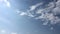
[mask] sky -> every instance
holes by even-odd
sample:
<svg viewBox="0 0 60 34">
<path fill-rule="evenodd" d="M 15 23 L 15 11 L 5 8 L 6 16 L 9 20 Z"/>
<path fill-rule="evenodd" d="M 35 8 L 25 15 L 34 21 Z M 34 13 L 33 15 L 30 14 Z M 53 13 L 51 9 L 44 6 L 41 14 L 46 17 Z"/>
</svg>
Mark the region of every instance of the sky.
<svg viewBox="0 0 60 34">
<path fill-rule="evenodd" d="M 0 34 L 60 34 L 60 0 L 0 0 Z"/>
</svg>

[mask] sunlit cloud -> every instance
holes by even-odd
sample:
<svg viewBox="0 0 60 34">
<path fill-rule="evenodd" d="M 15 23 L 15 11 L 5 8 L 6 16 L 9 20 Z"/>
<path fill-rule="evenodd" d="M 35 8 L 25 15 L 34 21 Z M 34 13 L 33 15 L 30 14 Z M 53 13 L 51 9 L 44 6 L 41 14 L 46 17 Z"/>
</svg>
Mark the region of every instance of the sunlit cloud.
<svg viewBox="0 0 60 34">
<path fill-rule="evenodd" d="M 18 34 L 14 32 L 13 32 L 10 34 Z"/>
<path fill-rule="evenodd" d="M 27 13 L 23 12 L 19 14 L 22 15 L 20 16 L 27 15 Z"/>
<path fill-rule="evenodd" d="M 4 0 L 4 2 L 5 2 L 7 7 L 10 7 L 10 2 L 8 0 Z"/>
<path fill-rule="evenodd" d="M 2 34 L 6 34 L 6 31 L 5 30 L 1 30 L 1 32 Z"/>
<path fill-rule="evenodd" d="M 7 7 L 10 7 L 10 3 L 8 2 L 6 3 Z"/>
<path fill-rule="evenodd" d="M 9 1 L 7 0 L 0 0 L 0 5 L 5 6 L 6 8 L 6 6 L 10 8 L 11 6 Z"/>
</svg>

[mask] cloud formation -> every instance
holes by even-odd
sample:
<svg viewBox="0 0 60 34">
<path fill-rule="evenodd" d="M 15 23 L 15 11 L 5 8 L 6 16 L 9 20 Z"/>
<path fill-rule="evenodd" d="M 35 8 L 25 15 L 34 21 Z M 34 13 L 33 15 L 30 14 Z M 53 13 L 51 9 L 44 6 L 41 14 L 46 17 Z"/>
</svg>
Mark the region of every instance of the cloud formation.
<svg viewBox="0 0 60 34">
<path fill-rule="evenodd" d="M 5 30 L 1 30 L 1 33 L 6 33 L 6 31 Z"/>
<path fill-rule="evenodd" d="M 22 12 L 24 13 L 21 13 L 21 15 L 25 15 L 25 14 L 30 17 L 32 17 L 32 15 L 35 19 L 39 20 L 37 19 L 40 19 L 40 21 L 44 21 L 43 25 L 48 25 L 49 22 L 51 25 L 56 24 L 60 22 L 60 18 L 56 15 L 60 15 L 60 0 L 55 1 L 57 0 L 55 0 L 51 2 L 50 1 L 48 5 L 47 3 L 45 8 L 43 8 L 43 7 L 38 9 L 37 11 L 36 8 L 44 4 L 42 3 L 44 2 L 40 3 L 37 4 L 29 7 L 31 8 L 25 12 L 27 13 Z M 40 14 L 42 14 L 38 16 L 38 15 L 37 16 L 39 17 L 36 17 L 36 14 Z M 35 12 L 35 15 L 31 14 Z M 34 11 L 32 10 L 36 10 L 36 12 Z M 54 27 L 50 28 L 53 29 L 53 28 Z"/>
<path fill-rule="evenodd" d="M 14 32 L 13 32 L 10 34 L 18 34 Z"/>
<path fill-rule="evenodd" d="M 39 6 L 43 4 L 42 2 L 35 5 L 31 6 L 30 7 L 30 11 L 36 10 L 35 9 Z"/>
<path fill-rule="evenodd" d="M 16 32 L 12 32 L 5 30 L 0 30 L 0 34 L 18 34 Z"/>
<path fill-rule="evenodd" d="M 0 0 L 0 5 L 5 6 L 6 8 L 6 6 L 10 8 L 11 6 L 9 1 L 7 0 Z"/>
<path fill-rule="evenodd" d="M 41 3 L 39 3 L 35 5 L 33 5 L 29 7 L 30 9 L 25 12 L 16 11 L 18 12 L 16 13 L 20 13 L 20 15 L 23 15 L 21 16 L 26 15 L 30 17 L 36 17 L 30 12 L 32 12 L 39 6 L 43 5 L 42 1 Z"/>
<path fill-rule="evenodd" d="M 59 14 L 60 16 L 60 12 L 59 8 L 60 10 L 59 6 L 60 8 L 59 2 L 60 4 L 60 0 L 56 1 L 58 2 L 50 2 L 47 6 L 47 7 L 41 10 L 40 8 L 37 13 L 38 14 L 43 14 L 40 16 L 35 18 L 38 19 L 42 19 L 42 17 L 44 21 L 45 21 L 47 21 L 43 23 L 43 25 L 47 25 L 47 22 L 48 24 L 50 20 L 50 24 L 56 24 L 60 22 L 60 19 L 57 15 Z M 55 15 L 56 15 L 56 16 L 55 17 Z M 44 20 L 44 19 L 45 19 L 46 20 Z"/>
<path fill-rule="evenodd" d="M 5 2 L 7 7 L 10 7 L 10 2 L 8 0 L 4 0 L 4 2 Z"/>
</svg>

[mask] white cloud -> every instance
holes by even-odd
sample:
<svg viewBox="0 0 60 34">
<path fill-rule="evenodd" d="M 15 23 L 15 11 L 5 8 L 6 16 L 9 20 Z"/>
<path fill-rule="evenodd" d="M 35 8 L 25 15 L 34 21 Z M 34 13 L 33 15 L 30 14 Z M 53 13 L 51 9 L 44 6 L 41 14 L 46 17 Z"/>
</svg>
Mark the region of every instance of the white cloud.
<svg viewBox="0 0 60 34">
<path fill-rule="evenodd" d="M 35 16 L 29 13 L 23 12 L 22 12 L 18 14 L 21 16 L 26 16 L 33 17 Z"/>
<path fill-rule="evenodd" d="M 7 32 L 4 30 L 0 30 L 2 31 L 0 32 L 5 34 Z"/>
<path fill-rule="evenodd" d="M 23 16 L 28 14 L 24 12 L 21 12 L 20 15 Z"/>
<path fill-rule="evenodd" d="M 39 9 L 37 13 L 38 15 L 39 13 L 43 15 L 40 16 L 35 18 L 38 19 L 42 19 L 40 18 L 47 19 L 47 22 L 45 19 L 46 22 L 43 23 L 43 25 L 47 25 L 47 24 L 50 20 L 50 24 L 57 24 L 60 20 L 60 18 L 57 18 L 59 17 L 54 15 L 60 14 L 60 3 L 59 5 L 60 1 L 57 1 L 56 3 L 58 4 L 55 4 L 55 2 L 52 2 L 49 3 L 46 8 L 42 9 L 43 10 Z M 51 13 L 48 12 L 52 11 L 51 12 Z M 44 13 L 45 13 L 45 14 L 44 15 Z"/>
<path fill-rule="evenodd" d="M 6 3 L 7 7 L 10 7 L 10 3 L 8 2 Z"/>
<path fill-rule="evenodd" d="M 54 16 L 58 14 L 60 15 L 60 0 L 56 1 L 58 2 L 51 2 L 48 4 L 45 5 L 48 6 L 42 9 L 41 8 L 36 11 L 36 14 L 42 14 L 40 16 L 36 17 L 34 16 L 36 15 L 31 14 L 35 11 L 32 10 L 35 10 L 37 7 L 42 5 L 44 3 L 39 3 L 35 5 L 30 6 L 30 10 L 26 10 L 28 11 L 26 13 L 22 12 L 21 15 L 26 15 L 30 17 L 34 17 L 35 19 L 42 19 L 39 21 L 44 21 L 43 25 L 47 25 L 48 23 L 51 24 L 51 25 L 56 24 L 60 22 L 60 18 L 58 16 Z M 53 29 L 52 26 L 51 29 Z M 51 23 L 49 23 L 49 22 L 50 22 Z M 31 12 L 32 12 L 32 13 L 31 13 Z"/>
<path fill-rule="evenodd" d="M 40 19 L 45 18 L 43 12 L 42 15 L 35 18 L 36 19 Z"/>
<path fill-rule="evenodd" d="M 23 12 L 17 11 L 18 14 L 20 14 L 20 16 L 24 16 L 25 15 L 30 17 L 34 17 L 36 16 L 31 13 L 30 12 L 34 10 L 39 6 L 43 4 L 42 2 L 40 3 L 39 3 L 35 5 L 33 5 L 29 7 L 30 9 L 25 12 Z"/>
<path fill-rule="evenodd" d="M 31 10 L 27 10 L 27 16 L 31 17 L 35 17 L 34 16 L 30 11 Z"/>
<path fill-rule="evenodd" d="M 10 2 L 8 0 L 4 0 L 4 2 L 5 2 L 7 7 L 10 7 Z"/>
<path fill-rule="evenodd" d="M 43 4 L 42 2 L 40 3 L 39 3 L 30 7 L 30 11 L 34 10 L 39 6 Z"/>
<path fill-rule="evenodd" d="M 0 30 L 0 34 L 19 34 L 16 32 L 12 32 L 4 30 Z"/>
<path fill-rule="evenodd" d="M 29 14 L 26 16 L 33 17 L 35 16 L 31 14 Z"/>
<path fill-rule="evenodd" d="M 44 9 L 38 9 L 36 13 L 39 14 L 41 14 L 42 13 Z"/>
<path fill-rule="evenodd" d="M 58 7 L 54 8 L 53 11 L 54 15 L 60 14 L 60 8 Z"/>
<path fill-rule="evenodd" d="M 28 11 L 27 9 L 27 12 L 25 12 L 17 10 L 16 13 L 20 15 L 21 16 L 26 16 L 33 17 L 35 16 L 31 14 L 29 9 Z"/>
<path fill-rule="evenodd" d="M 60 0 L 59 0 L 56 2 L 56 6 L 59 7 L 60 7 Z"/>
<path fill-rule="evenodd" d="M 18 34 L 14 32 L 13 32 L 10 34 Z"/>
</svg>

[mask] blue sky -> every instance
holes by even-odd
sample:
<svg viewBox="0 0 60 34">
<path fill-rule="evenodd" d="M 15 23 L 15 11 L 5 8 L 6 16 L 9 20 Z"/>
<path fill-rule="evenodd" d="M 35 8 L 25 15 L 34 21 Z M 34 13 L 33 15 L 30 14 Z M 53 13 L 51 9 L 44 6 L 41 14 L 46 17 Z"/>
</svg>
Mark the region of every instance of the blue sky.
<svg viewBox="0 0 60 34">
<path fill-rule="evenodd" d="M 60 34 L 60 22 L 59 24 L 60 20 L 60 17 L 59 19 L 60 13 L 58 12 L 60 12 L 59 8 L 60 10 L 59 6 L 60 7 L 59 3 L 60 1 L 58 0 L 56 3 L 55 1 L 55 5 L 53 0 L 1 0 L 0 3 L 0 34 Z M 55 6 L 56 4 L 56 8 Z"/>
</svg>

